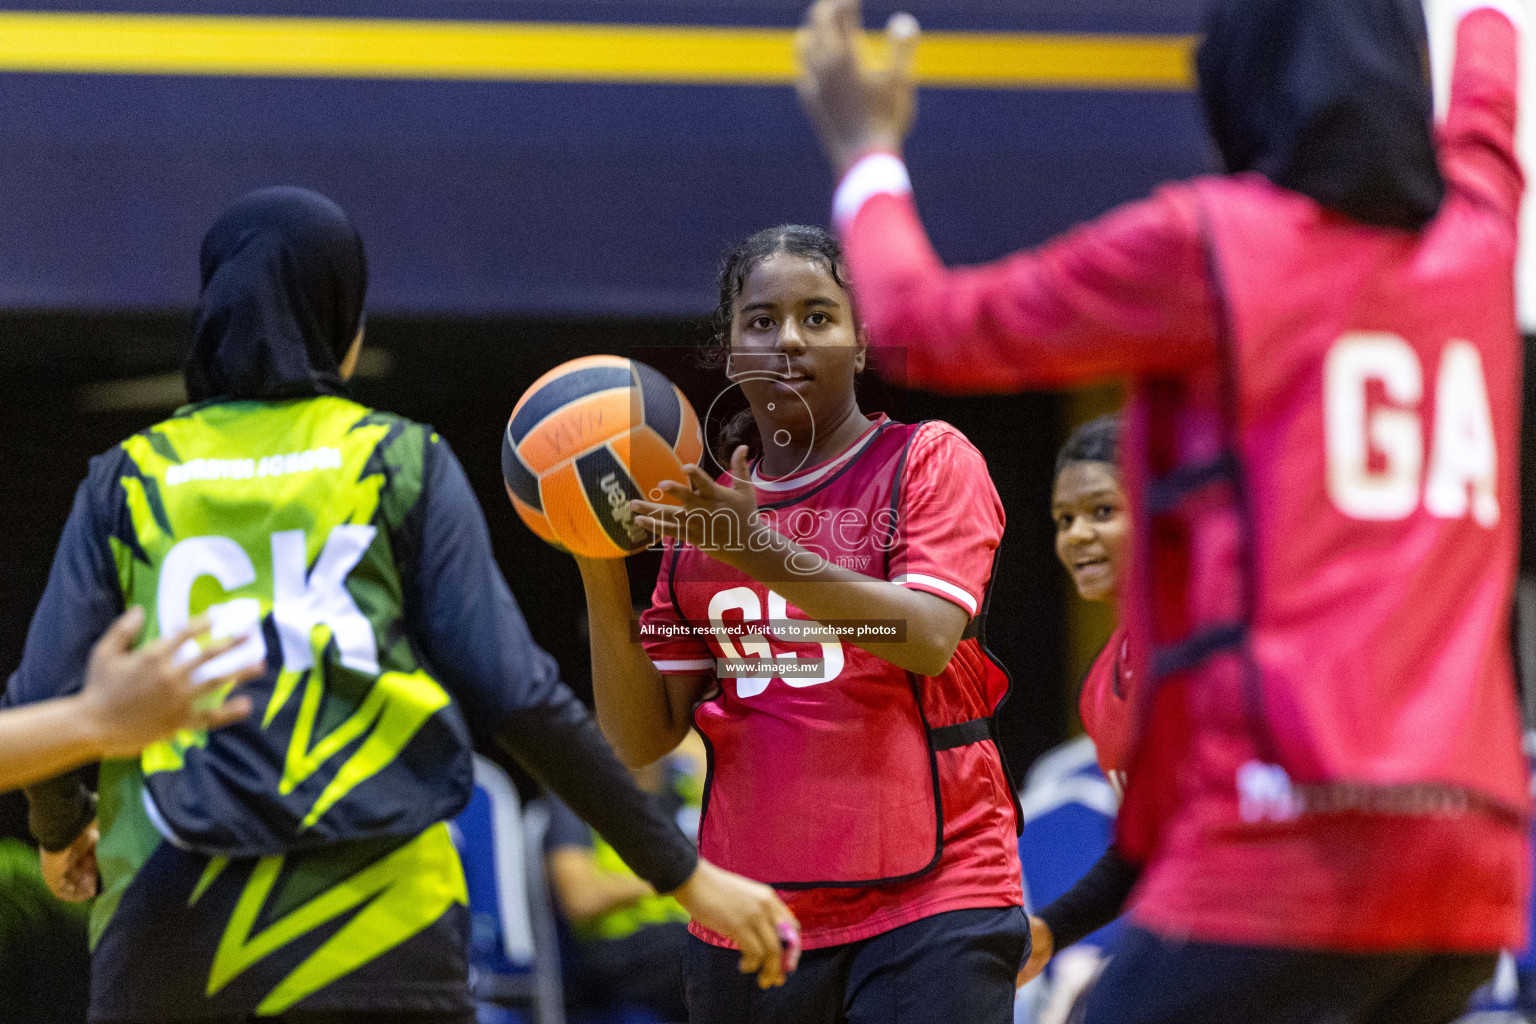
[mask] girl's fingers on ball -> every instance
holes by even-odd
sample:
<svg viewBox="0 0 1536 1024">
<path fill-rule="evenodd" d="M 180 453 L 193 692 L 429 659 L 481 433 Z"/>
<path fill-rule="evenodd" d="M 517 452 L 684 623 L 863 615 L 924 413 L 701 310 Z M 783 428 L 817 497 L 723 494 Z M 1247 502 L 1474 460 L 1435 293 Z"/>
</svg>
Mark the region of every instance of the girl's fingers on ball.
<svg viewBox="0 0 1536 1024">
<path fill-rule="evenodd" d="M 670 537 L 676 539 L 680 538 L 681 529 L 670 522 L 647 516 L 637 516 L 634 521 L 638 527 L 653 534 Z"/>
</svg>

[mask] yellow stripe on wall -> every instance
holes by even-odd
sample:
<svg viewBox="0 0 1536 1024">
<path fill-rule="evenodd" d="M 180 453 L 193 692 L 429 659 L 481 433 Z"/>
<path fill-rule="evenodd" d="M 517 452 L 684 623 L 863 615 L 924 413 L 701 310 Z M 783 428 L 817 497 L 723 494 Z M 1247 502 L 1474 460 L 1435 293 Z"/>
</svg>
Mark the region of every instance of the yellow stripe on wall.
<svg viewBox="0 0 1536 1024">
<path fill-rule="evenodd" d="M 712 84 L 786 84 L 794 79 L 792 31 L 781 29 L 456 21 L 14 12 L 0 12 L 0 71 L 117 74 Z M 918 73 L 923 84 L 942 87 L 1170 90 L 1190 88 L 1193 37 L 930 32 L 919 50 Z"/>
</svg>

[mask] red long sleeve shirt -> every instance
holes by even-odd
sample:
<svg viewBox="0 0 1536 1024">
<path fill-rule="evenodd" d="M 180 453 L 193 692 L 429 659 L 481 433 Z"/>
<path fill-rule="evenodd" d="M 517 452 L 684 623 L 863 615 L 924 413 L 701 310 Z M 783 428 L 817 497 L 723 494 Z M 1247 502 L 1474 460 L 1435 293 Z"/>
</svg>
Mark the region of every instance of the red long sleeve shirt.
<svg viewBox="0 0 1536 1024">
<path fill-rule="evenodd" d="M 1518 34 L 1493 0 L 1462 19 L 1450 109 L 1438 143 L 1448 193 L 1437 217 L 1417 234 L 1358 224 L 1253 174 L 1172 184 L 1041 247 L 980 267 L 946 270 L 932 251 L 894 157 L 870 157 L 843 182 L 835 211 L 879 372 L 914 386 L 956 393 L 998 392 L 1127 376 L 1134 382 L 1125 449 L 1127 479 L 1141 518 L 1154 443 L 1187 466 L 1228 450 L 1241 468 L 1244 491 L 1226 504 L 1205 497 L 1185 514 L 1180 582 L 1171 585 L 1139 524 L 1130 632 L 1158 643 L 1169 621 L 1209 627 L 1245 615 L 1241 653 L 1213 657 L 1151 689 L 1152 719 L 1181 731 L 1156 762 L 1135 761 L 1125 818 L 1155 805 L 1152 838 L 1128 836 L 1148 859 L 1132 914 L 1153 930 L 1218 942 L 1349 950 L 1483 950 L 1522 944 L 1530 865 L 1523 824 L 1528 811 L 1506 634 L 1517 538 L 1520 352 L 1512 289 L 1517 215 L 1523 181 L 1514 149 Z M 1150 408 L 1171 393 L 1172 412 L 1149 434 Z M 1246 580 L 1256 587 L 1251 609 L 1239 598 Z"/>
</svg>

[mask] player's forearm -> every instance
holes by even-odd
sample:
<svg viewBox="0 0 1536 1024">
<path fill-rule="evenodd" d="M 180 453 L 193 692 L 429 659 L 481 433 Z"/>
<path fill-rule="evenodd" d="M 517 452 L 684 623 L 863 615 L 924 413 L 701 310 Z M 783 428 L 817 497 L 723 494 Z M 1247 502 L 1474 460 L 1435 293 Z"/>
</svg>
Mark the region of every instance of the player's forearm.
<svg viewBox="0 0 1536 1024">
<path fill-rule="evenodd" d="M 573 697 L 513 714 L 497 728 L 492 737 L 496 747 L 513 758 L 601 835 L 634 872 L 660 892 L 673 891 L 691 876 L 698 862 L 697 850 L 655 798 L 639 789 L 629 771 L 618 760 L 581 703 Z"/>
<path fill-rule="evenodd" d="M 1137 354 L 1134 347 L 1107 345 L 1107 334 L 1094 338 L 1094 325 L 1052 288 L 1054 281 L 1039 252 L 1019 253 L 985 266 L 946 268 L 934 253 L 909 196 L 875 196 L 845 237 L 852 280 L 872 339 L 871 358 L 879 374 L 913 387 L 955 394 L 1009 393 L 1028 388 L 1056 387 L 1096 380 L 1134 370 Z"/>
<path fill-rule="evenodd" d="M 763 581 L 806 615 L 819 622 L 835 621 L 851 629 L 839 636 L 840 641 L 860 647 L 908 671 L 927 676 L 937 675 L 948 665 L 968 621 L 964 612 L 944 600 L 844 568 L 760 523 L 749 531 L 741 550 L 725 554 L 733 566 L 752 578 Z M 876 630 L 858 631 L 858 624 L 881 625 L 896 623 L 902 626 L 905 638 L 900 642 L 882 642 Z"/>
<path fill-rule="evenodd" d="M 834 215 L 846 249 L 852 283 L 871 336 L 870 358 L 880 374 L 925 389 L 968 394 L 1010 392 L 1032 387 L 1059 387 L 1135 374 L 1178 372 L 1211 359 L 1217 352 L 1214 315 L 1198 215 L 1190 195 L 1167 193 L 1120 208 L 1041 247 L 978 266 L 946 268 L 931 247 L 898 161 L 867 157 L 884 175 L 856 167 L 839 186 Z"/>
<path fill-rule="evenodd" d="M 0 711 L 0 791 L 16 789 L 46 780 L 100 759 L 103 747 L 101 731 L 77 697 L 64 697 Z"/>
<path fill-rule="evenodd" d="M 955 328 L 952 318 L 944 314 L 948 296 L 960 281 L 937 257 L 908 196 L 881 195 L 871 198 L 856 219 L 847 220 L 843 234 L 852 280 L 872 342 L 869 357 L 881 375 L 910 386 L 939 391 L 979 392 L 1016 390 L 1026 384 L 1025 365 L 1016 359 L 999 358 L 980 331 L 963 324 Z"/>
<path fill-rule="evenodd" d="M 1036 914 L 1051 930 L 1054 948 L 1058 951 L 1079 941 L 1108 924 L 1120 915 L 1140 875 L 1139 866 L 1121 856 L 1112 846 L 1073 887 Z"/>
<path fill-rule="evenodd" d="M 641 879 L 621 876 L 605 876 L 600 879 L 581 904 L 581 914 L 572 918 L 578 923 L 600 917 L 611 912 L 629 907 L 654 894 L 654 890 Z"/>
<path fill-rule="evenodd" d="M 676 747 L 688 730 L 689 722 L 678 719 L 660 674 L 629 630 L 633 613 L 624 561 L 578 559 L 587 602 L 595 712 L 599 728 L 623 761 L 631 767 L 649 765 Z"/>
<path fill-rule="evenodd" d="M 878 373 L 910 386 L 963 393 L 1019 391 L 1048 373 L 1049 347 L 1027 353 L 1012 351 L 1024 342 L 1051 340 L 1006 337 L 998 329 L 999 317 L 988 308 L 1007 288 L 992 267 L 958 271 L 946 268 L 933 248 L 915 208 L 904 163 L 891 154 L 875 152 L 863 157 L 843 176 L 834 199 L 834 221 L 843 240 L 853 284 L 873 343 L 869 356 Z"/>
</svg>

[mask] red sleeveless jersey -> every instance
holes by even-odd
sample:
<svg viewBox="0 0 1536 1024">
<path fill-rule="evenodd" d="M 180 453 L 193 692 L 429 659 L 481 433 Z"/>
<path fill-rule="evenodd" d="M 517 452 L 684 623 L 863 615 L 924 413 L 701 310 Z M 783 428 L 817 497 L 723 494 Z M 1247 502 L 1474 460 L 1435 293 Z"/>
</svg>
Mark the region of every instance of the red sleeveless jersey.
<svg viewBox="0 0 1536 1024">
<path fill-rule="evenodd" d="M 1085 731 L 1094 743 L 1098 764 L 1117 794 L 1123 796 L 1134 736 L 1132 684 L 1134 678 L 1126 630 L 1122 627 L 1116 629 L 1095 660 L 1085 678 L 1080 696 L 1079 709 Z"/>
<path fill-rule="evenodd" d="M 729 869 L 776 886 L 801 923 L 807 949 L 855 941 L 946 910 L 1022 904 L 1013 791 L 986 723 L 1007 690 L 1007 679 L 974 637 L 963 639 L 943 674 L 919 678 L 849 641 L 794 639 L 804 615 L 771 588 L 683 544 L 665 551 L 651 608 L 641 618 L 641 636 L 649 655 L 662 673 L 716 672 L 718 658 L 766 659 L 787 666 L 782 674 L 718 678 L 717 690 L 695 708 L 695 721 L 710 751 L 710 771 L 700 832 L 700 854 Z M 954 428 L 938 422 L 909 426 L 881 419 L 840 457 L 778 481 L 755 478 L 760 510 L 772 527 L 841 567 L 940 596 L 980 619 L 1003 526 L 1003 511 L 980 454 Z M 800 659 L 820 659 L 820 670 L 811 676 L 792 673 Z M 695 935 L 722 946 L 727 940 L 694 925 Z"/>
<path fill-rule="evenodd" d="M 1154 931 L 1209 941 L 1340 950 L 1486 950 L 1523 945 L 1530 869 L 1525 821 L 1529 812 L 1508 641 L 1518 525 L 1520 341 L 1515 319 L 1514 266 L 1523 178 L 1514 149 L 1519 34 L 1495 1 L 1472 3 L 1459 28 L 1449 111 L 1438 142 L 1447 195 L 1435 219 L 1418 233 L 1359 225 L 1254 174 L 1172 185 L 1042 247 L 981 268 L 943 269 L 889 160 L 839 189 L 838 215 L 877 368 L 932 390 L 998 391 L 1131 374 L 1135 381 L 1122 447 L 1136 521 L 1135 565 L 1123 614 L 1148 697 L 1120 819 L 1120 848 L 1147 862 L 1132 915 Z"/>
</svg>

